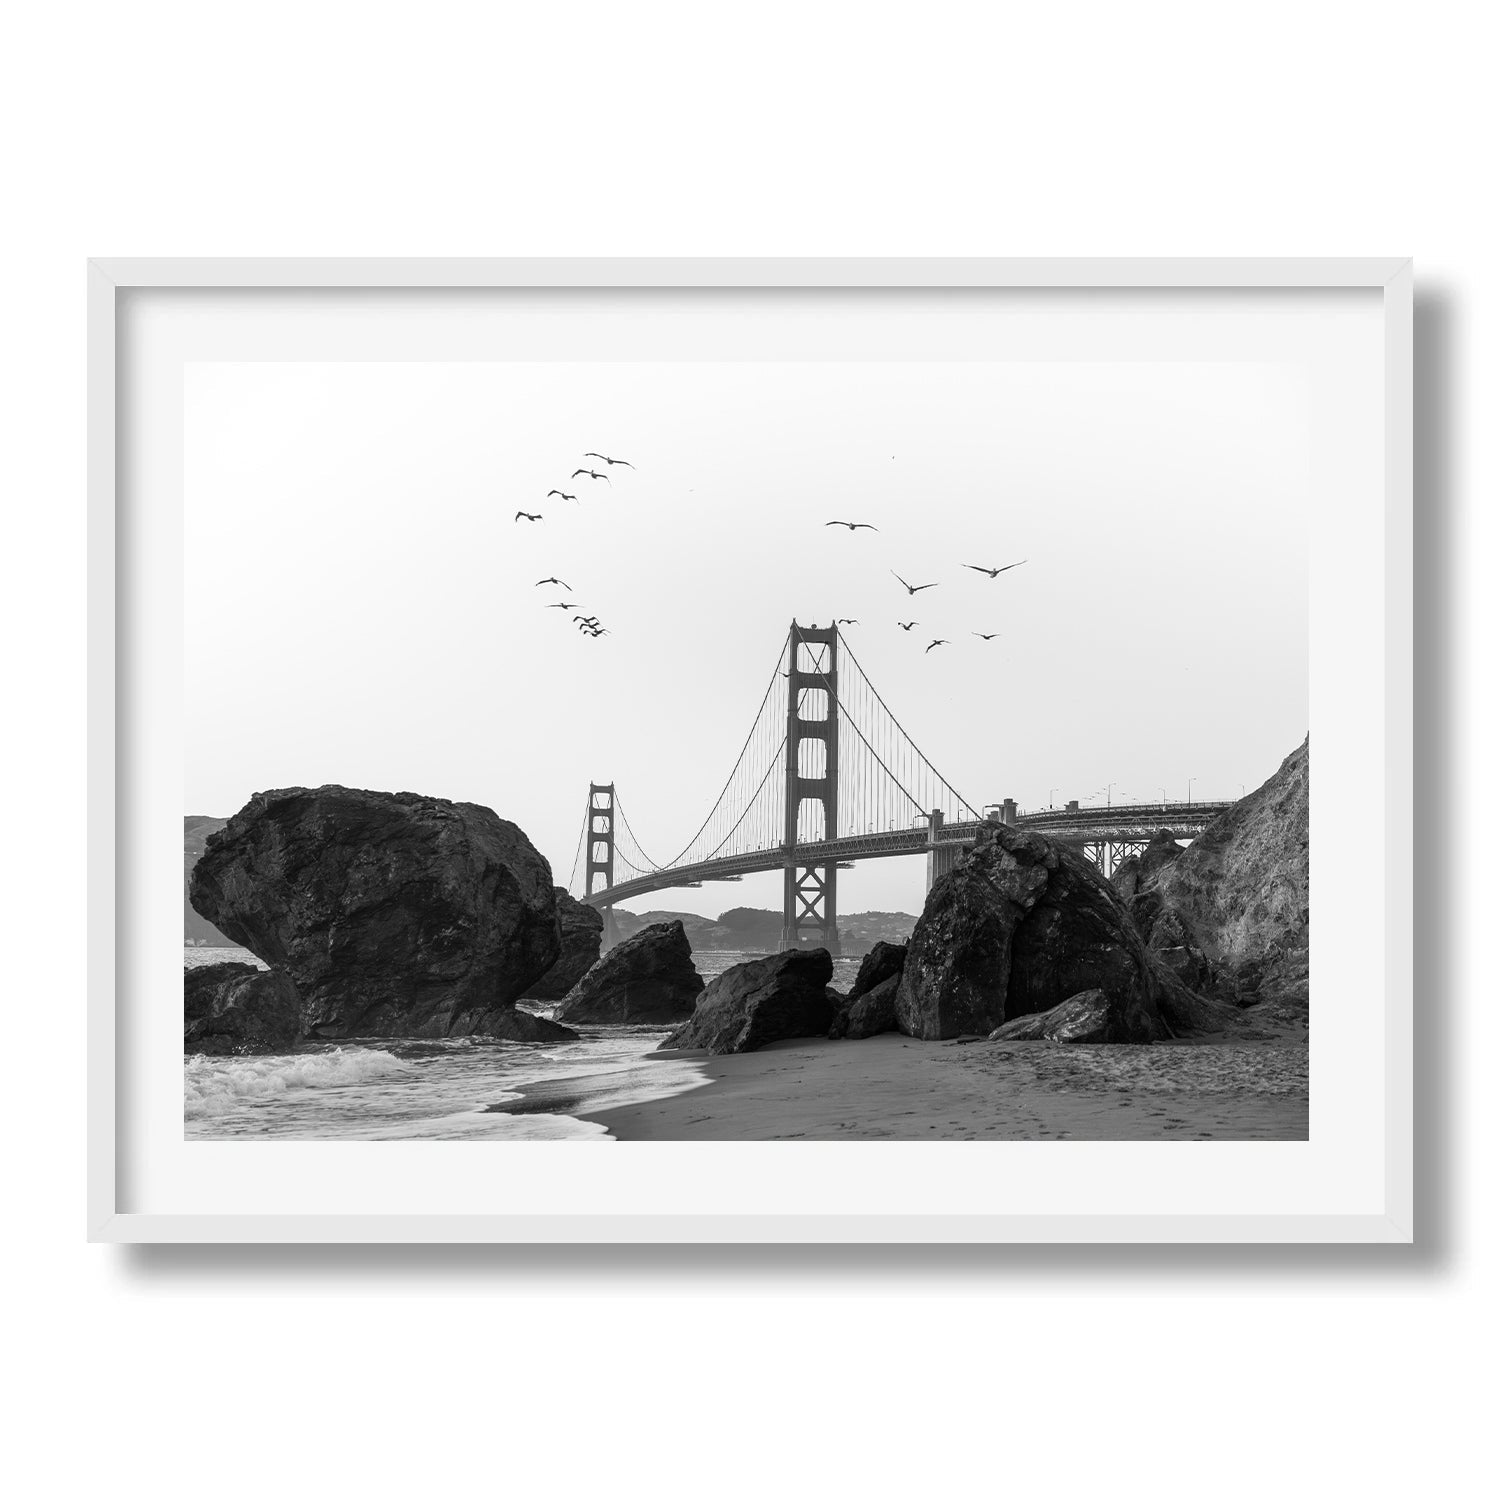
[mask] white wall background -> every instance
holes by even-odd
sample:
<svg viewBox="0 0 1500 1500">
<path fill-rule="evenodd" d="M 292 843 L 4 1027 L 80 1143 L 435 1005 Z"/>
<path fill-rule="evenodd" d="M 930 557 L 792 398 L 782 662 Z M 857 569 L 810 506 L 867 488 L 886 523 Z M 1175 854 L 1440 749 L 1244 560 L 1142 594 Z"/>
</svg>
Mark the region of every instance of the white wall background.
<svg viewBox="0 0 1500 1500">
<path fill-rule="evenodd" d="M 1496 1026 L 1483 920 L 1496 895 L 1484 840 L 1457 837 L 1450 815 L 1487 788 L 1495 717 L 1478 641 L 1494 634 L 1495 464 L 1485 416 L 1496 409 L 1491 51 L 1467 5 L 926 5 L 345 6 L 304 3 L 241 9 L 165 4 L 33 7 L 8 26 L 4 120 L 12 227 L 3 251 L 6 545 L 1 556 L 10 801 L 3 875 L 6 928 L 9 1359 L 23 1493 L 91 1493 L 124 1483 L 164 1495 L 649 1490 L 703 1493 L 1152 1493 L 1466 1493 L 1483 1470 L 1494 1318 L 1495 1186 L 1481 1153 L 1494 1138 Z M 1128 254 L 1415 253 L 1421 290 L 1418 661 L 1420 1248 L 1404 1252 L 995 1251 L 957 1254 L 331 1251 L 123 1253 L 83 1244 L 81 966 L 84 256 L 128 254 Z"/>
</svg>

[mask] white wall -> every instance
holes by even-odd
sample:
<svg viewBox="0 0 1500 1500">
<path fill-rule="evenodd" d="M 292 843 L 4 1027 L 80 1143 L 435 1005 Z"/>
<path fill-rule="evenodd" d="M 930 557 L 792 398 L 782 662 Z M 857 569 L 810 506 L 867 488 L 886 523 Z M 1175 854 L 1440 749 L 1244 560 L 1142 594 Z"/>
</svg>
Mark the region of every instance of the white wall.
<svg viewBox="0 0 1500 1500">
<path fill-rule="evenodd" d="M 10 1461 L 36 1466 L 20 1494 L 100 1493 L 113 1482 L 157 1494 L 585 1492 L 588 1485 L 702 1493 L 967 1493 L 1456 1494 L 1485 1455 L 1494 1308 L 1495 1185 L 1480 1148 L 1494 1139 L 1496 1026 L 1485 922 L 1496 892 L 1485 839 L 1456 837 L 1447 815 L 1486 789 L 1494 758 L 1492 695 L 1480 686 L 1477 634 L 1494 631 L 1496 337 L 1492 58 L 1465 4 L 1384 5 L 741 6 L 192 6 L 34 6 L 8 21 L 7 149 L 3 486 L 8 800 L 5 851 L 8 1183 Z M 1406 1252 L 1025 1251 L 957 1254 L 329 1251 L 124 1253 L 83 1244 L 81 966 L 83 257 L 90 254 L 729 253 L 1415 254 L 1419 259 L 1423 465 L 1419 486 L 1419 1019 L 1421 1248 Z"/>
</svg>

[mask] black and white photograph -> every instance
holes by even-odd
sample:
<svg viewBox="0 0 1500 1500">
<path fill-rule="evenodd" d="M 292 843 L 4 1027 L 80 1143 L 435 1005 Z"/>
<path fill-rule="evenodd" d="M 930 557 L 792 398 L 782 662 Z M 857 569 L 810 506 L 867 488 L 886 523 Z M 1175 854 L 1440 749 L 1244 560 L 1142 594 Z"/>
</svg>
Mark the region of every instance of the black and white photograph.
<svg viewBox="0 0 1500 1500">
<path fill-rule="evenodd" d="M 189 1141 L 1306 1141 L 1309 1133 L 1310 897 L 1309 568 L 1314 402 L 1301 368 L 1267 359 L 1092 359 L 1067 352 L 1087 310 L 1041 314 L 1041 354 L 1026 357 L 193 363 L 184 388 L 184 1128 Z M 791 303 L 783 319 L 841 318 Z M 903 316 L 951 319 L 918 300 Z"/>
</svg>

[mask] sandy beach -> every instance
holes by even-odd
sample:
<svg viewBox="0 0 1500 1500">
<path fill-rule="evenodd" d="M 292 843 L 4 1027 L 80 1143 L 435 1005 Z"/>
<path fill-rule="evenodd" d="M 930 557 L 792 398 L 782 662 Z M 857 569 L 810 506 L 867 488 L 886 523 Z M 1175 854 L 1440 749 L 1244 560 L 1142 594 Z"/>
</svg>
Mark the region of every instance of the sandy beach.
<svg viewBox="0 0 1500 1500">
<path fill-rule="evenodd" d="M 1306 1013 L 1288 1010 L 1208 1041 L 1140 1047 L 975 1042 L 923 1043 L 894 1033 L 856 1042 L 814 1040 L 779 1043 L 752 1054 L 726 1056 L 663 1051 L 646 1059 L 645 1067 L 670 1069 L 674 1096 L 616 1105 L 617 1079 L 576 1078 L 525 1090 L 526 1098 L 503 1108 L 567 1113 L 602 1124 L 621 1141 L 692 1140 L 986 1139 L 991 1140 L 1303 1140 L 1309 1127 Z M 701 1071 L 702 1085 L 684 1088 L 683 1067 L 688 1062 Z"/>
</svg>

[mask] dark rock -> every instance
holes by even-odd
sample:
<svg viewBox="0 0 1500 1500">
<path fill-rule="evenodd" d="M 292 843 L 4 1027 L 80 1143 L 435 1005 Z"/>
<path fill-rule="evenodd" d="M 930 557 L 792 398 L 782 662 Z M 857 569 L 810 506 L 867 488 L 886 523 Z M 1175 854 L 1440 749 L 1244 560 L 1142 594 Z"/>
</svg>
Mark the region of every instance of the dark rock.
<svg viewBox="0 0 1500 1500">
<path fill-rule="evenodd" d="M 632 1024 L 677 1024 L 691 1016 L 705 985 L 694 965 L 688 938 L 680 921 L 649 925 L 621 941 L 595 963 L 566 996 L 556 1013 L 558 1019 L 574 1023 Z"/>
<path fill-rule="evenodd" d="M 857 1000 L 892 976 L 899 976 L 905 964 L 908 950 L 908 944 L 895 944 L 882 941 L 877 943 L 863 959 L 848 997 L 850 1001 Z"/>
<path fill-rule="evenodd" d="M 1128 902 L 1136 895 L 1139 886 L 1141 861 L 1139 855 L 1131 854 L 1117 864 L 1110 878 L 1111 882 L 1122 897 Z"/>
<path fill-rule="evenodd" d="M 982 828 L 975 848 L 935 883 L 912 937 L 896 1000 L 899 1029 L 924 1040 L 986 1034 L 1016 1016 L 1043 1013 L 1082 991 L 1102 989 L 1110 1006 L 1110 1041 L 1148 1041 L 1168 1035 L 1172 1029 L 1195 1029 L 1223 1023 L 1227 1008 L 1210 1006 L 1188 991 L 1149 954 L 1118 891 L 1082 855 L 1037 834 L 999 823 Z"/>
<path fill-rule="evenodd" d="M 702 1048 L 714 1053 L 750 1052 L 771 1042 L 799 1037 L 826 1036 L 834 1014 L 827 990 L 832 974 L 832 958 L 826 949 L 795 949 L 732 967 L 715 978 L 704 991 L 691 1018 L 660 1045 L 665 1048 Z"/>
<path fill-rule="evenodd" d="M 1180 854 L 1142 880 L 1134 912 L 1154 952 L 1187 947 L 1208 966 L 1221 992 L 1238 999 L 1252 996 L 1306 1004 L 1308 996 L 1310 743 L 1306 739 L 1267 782 L 1216 819 Z"/>
<path fill-rule="evenodd" d="M 506 1041 L 525 1042 L 549 1042 L 577 1040 L 580 1033 L 565 1025 L 516 1007 L 487 1008 L 476 1014 L 457 1012 L 452 1035 L 478 1035 Z"/>
<path fill-rule="evenodd" d="M 186 968 L 184 972 L 184 1051 L 219 1055 L 285 1051 L 298 1041 L 302 1033 L 299 997 L 291 980 L 283 973 L 262 970 L 245 963 L 226 963 Z"/>
<path fill-rule="evenodd" d="M 536 1000 L 561 1000 L 600 958 L 604 919 L 601 911 L 575 899 L 562 887 L 555 887 L 562 951 L 556 963 L 526 991 L 524 998 Z"/>
<path fill-rule="evenodd" d="M 829 1029 L 829 1037 L 836 1039 L 858 1040 L 897 1029 L 896 999 L 900 984 L 900 973 L 890 973 L 874 987 L 847 1000 L 837 1008 Z"/>
<path fill-rule="evenodd" d="M 520 829 L 486 808 L 408 793 L 385 793 L 326 786 L 260 792 L 210 839 L 192 874 L 191 898 L 194 908 L 224 933 L 291 978 L 301 999 L 303 1029 L 307 1034 L 424 1037 L 535 1031 L 530 1022 L 499 1014 L 556 962 L 561 945 L 551 870 Z"/>
<path fill-rule="evenodd" d="M 1112 1040 L 1113 1019 L 1110 999 L 1103 990 L 1093 989 L 1074 996 L 1048 1011 L 1019 1017 L 1000 1026 L 990 1033 L 989 1040 L 1043 1040 L 1055 1042 L 1106 1042 Z"/>
</svg>

